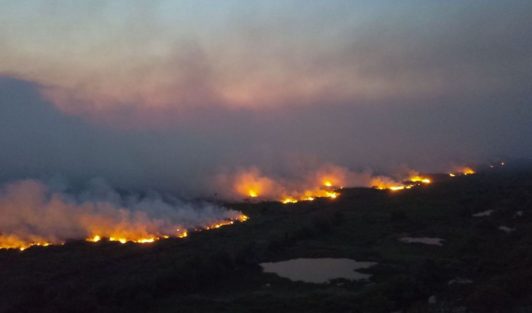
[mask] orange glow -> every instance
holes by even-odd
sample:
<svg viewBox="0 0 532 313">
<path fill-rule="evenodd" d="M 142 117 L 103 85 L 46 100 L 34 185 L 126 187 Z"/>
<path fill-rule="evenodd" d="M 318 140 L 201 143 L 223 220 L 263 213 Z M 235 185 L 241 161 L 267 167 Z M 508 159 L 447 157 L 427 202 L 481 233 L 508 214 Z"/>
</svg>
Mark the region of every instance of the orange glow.
<svg viewBox="0 0 532 313">
<path fill-rule="evenodd" d="M 184 238 L 188 237 L 188 232 L 187 230 L 183 230 L 183 231 L 178 230 L 178 232 L 177 237 L 180 238 Z"/>
<path fill-rule="evenodd" d="M 95 235 L 87 239 L 86 240 L 90 242 L 99 242 L 101 240 L 101 236 L 97 235 Z"/>
<path fill-rule="evenodd" d="M 407 189 L 411 189 L 416 186 L 424 185 L 432 183 L 432 181 L 430 178 L 416 174 L 411 174 L 408 178 L 403 180 L 403 182 L 399 182 L 392 179 L 388 177 L 377 177 L 372 179 L 371 184 L 372 187 L 379 190 L 389 190 L 393 192 L 399 191 Z"/>
<path fill-rule="evenodd" d="M 472 168 L 466 167 L 467 168 L 463 168 L 462 171 L 463 175 L 472 175 L 476 173 Z"/>
<path fill-rule="evenodd" d="M 297 203 L 301 201 L 313 201 L 317 198 L 324 198 L 335 199 L 339 197 L 340 193 L 329 189 L 318 188 L 313 190 L 307 190 L 300 194 L 295 195 L 281 198 L 280 202 L 284 204 L 292 204 Z"/>
<path fill-rule="evenodd" d="M 240 214 L 237 219 L 238 219 L 239 222 L 244 222 L 250 219 L 249 218 L 249 217 L 243 214 Z"/>
<path fill-rule="evenodd" d="M 89 236 L 85 239 L 87 242 L 96 243 L 102 241 L 106 237 L 108 241 L 117 242 L 121 244 L 131 243 L 140 244 L 147 244 L 152 243 L 161 239 L 167 239 L 173 236 L 168 234 L 160 235 L 150 235 L 144 234 L 141 230 L 137 233 L 133 232 L 121 232 L 107 236 L 97 234 Z M 13 235 L 0 235 L 0 249 L 17 249 L 23 251 L 32 246 L 40 246 L 45 247 L 51 245 L 59 245 L 64 243 L 62 242 L 49 242 L 42 239 L 29 240 L 25 240 Z M 235 219 L 219 221 L 197 230 L 207 230 L 216 229 L 228 225 L 233 225 L 236 221 L 241 222 L 246 222 L 250 218 L 243 214 L 239 214 Z M 174 238 L 186 238 L 189 232 L 185 229 L 177 229 Z"/>
<path fill-rule="evenodd" d="M 256 168 L 251 168 L 240 171 L 237 175 L 232 183 L 234 192 L 242 197 L 252 198 L 253 199 L 265 196 L 269 196 L 275 187 L 275 183 L 270 179 L 262 175 L 260 171 Z"/>
<path fill-rule="evenodd" d="M 19 249 L 21 252 L 32 246 L 40 246 L 45 247 L 54 244 L 62 244 L 62 242 L 55 242 L 55 243 L 48 241 L 43 238 L 38 238 L 38 237 L 26 239 L 21 238 L 15 235 L 4 235 L 0 234 L 0 249 Z"/>
<path fill-rule="evenodd" d="M 411 186 L 409 187 L 388 177 L 384 177 L 380 176 L 376 177 L 371 180 L 370 184 L 374 189 L 383 190 L 398 191 L 411 188 Z"/>
<path fill-rule="evenodd" d="M 310 174 L 296 184 L 292 181 L 279 180 L 275 180 L 262 174 L 258 168 L 252 167 L 250 168 L 241 170 L 228 180 L 226 176 L 222 181 L 225 187 L 228 183 L 233 186 L 233 195 L 238 195 L 242 198 L 247 199 L 252 199 L 260 197 L 262 199 L 276 200 L 284 204 L 294 204 L 303 201 L 313 201 L 317 198 L 324 198 L 335 199 L 339 196 L 338 185 L 345 181 L 345 174 L 343 169 L 335 167 L 327 167 Z"/>
<path fill-rule="evenodd" d="M 458 167 L 460 168 L 456 168 L 453 172 L 449 173 L 450 178 L 451 177 L 454 177 L 458 175 L 471 175 L 476 174 L 475 170 L 470 167 Z"/>
<path fill-rule="evenodd" d="M 427 177 L 425 177 L 418 175 L 414 175 L 409 178 L 409 182 L 410 181 L 414 183 L 430 184 L 431 183 L 431 179 Z"/>
<path fill-rule="evenodd" d="M 297 200 L 296 199 L 291 197 L 288 197 L 281 200 L 281 201 L 283 204 L 296 203 L 299 201 Z"/>
<path fill-rule="evenodd" d="M 403 185 L 398 185 L 396 186 L 392 186 L 388 188 L 389 190 L 394 191 L 404 190 L 405 188 L 405 186 Z"/>
</svg>

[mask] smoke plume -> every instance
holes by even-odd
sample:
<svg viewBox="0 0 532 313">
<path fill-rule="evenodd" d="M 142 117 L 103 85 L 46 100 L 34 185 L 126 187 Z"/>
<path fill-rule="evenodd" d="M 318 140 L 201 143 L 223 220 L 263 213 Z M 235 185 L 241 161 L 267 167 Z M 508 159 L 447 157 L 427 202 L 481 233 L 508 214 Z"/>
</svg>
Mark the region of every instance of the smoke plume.
<svg viewBox="0 0 532 313">
<path fill-rule="evenodd" d="M 4 185 L 0 191 L 0 248 L 25 248 L 31 245 L 45 245 L 62 243 L 70 239 L 91 239 L 95 241 L 105 238 L 116 241 L 150 242 L 162 237 L 184 237 L 189 229 L 206 229 L 246 218 L 241 213 L 206 202 L 198 203 L 184 202 L 172 197 L 164 197 L 155 193 L 144 195 L 132 194 L 122 195 L 101 180 L 94 180 L 83 191 L 75 193 L 69 192 L 62 188 L 36 180 L 21 180 Z"/>
</svg>

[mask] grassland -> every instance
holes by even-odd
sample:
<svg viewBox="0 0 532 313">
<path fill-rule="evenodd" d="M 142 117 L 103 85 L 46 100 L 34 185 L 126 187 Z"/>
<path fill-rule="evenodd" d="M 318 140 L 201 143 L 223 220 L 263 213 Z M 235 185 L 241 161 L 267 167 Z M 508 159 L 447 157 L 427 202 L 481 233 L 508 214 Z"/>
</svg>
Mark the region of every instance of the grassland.
<svg viewBox="0 0 532 313">
<path fill-rule="evenodd" d="M 60 246 L 31 248 L 25 251 L 0 251 L 0 312 L 327 312 L 532 312 L 532 170 L 495 169 L 461 177 L 434 176 L 435 184 L 398 192 L 381 191 L 362 188 L 344 189 L 337 200 L 322 199 L 313 202 L 285 205 L 275 202 L 249 203 L 225 203 L 229 207 L 240 210 L 251 218 L 248 222 L 209 231 L 193 233 L 187 238 L 162 240 L 149 245 L 73 242 Z M 261 271 L 260 262 L 283 260 L 298 257 L 339 257 L 378 262 L 377 266 L 364 271 L 373 275 L 369 282 L 353 282 L 337 280 L 327 284 L 310 284 L 290 281 Z M 402 243 L 397 240 L 403 236 L 439 237 L 445 240 L 442 246 Z M 448 283 L 455 278 L 469 279 L 472 283 L 460 284 Z M 475 217 L 471 215 L 493 209 L 491 216 Z M 508 232 L 498 229 L 503 225 L 515 230 Z"/>
</svg>

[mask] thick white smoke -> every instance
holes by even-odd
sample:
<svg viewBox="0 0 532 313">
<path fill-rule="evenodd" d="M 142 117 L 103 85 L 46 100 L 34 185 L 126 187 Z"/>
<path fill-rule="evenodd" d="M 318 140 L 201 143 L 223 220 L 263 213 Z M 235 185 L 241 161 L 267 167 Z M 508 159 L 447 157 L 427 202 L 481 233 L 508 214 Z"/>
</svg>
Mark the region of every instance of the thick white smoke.
<svg viewBox="0 0 532 313">
<path fill-rule="evenodd" d="M 21 180 L 4 185 L 0 190 L 0 248 L 23 248 L 32 244 L 60 243 L 70 239 L 99 238 L 114 238 L 118 241 L 133 241 L 150 240 L 164 236 L 183 236 L 188 229 L 208 228 L 221 223 L 242 219 L 243 215 L 239 212 L 231 210 L 206 202 L 200 203 L 183 202 L 175 198 L 168 198 L 152 193 L 145 196 L 131 195 L 123 196 L 102 181 L 93 181 L 90 186 L 80 193 L 74 194 L 65 192 L 37 180 Z"/>
</svg>

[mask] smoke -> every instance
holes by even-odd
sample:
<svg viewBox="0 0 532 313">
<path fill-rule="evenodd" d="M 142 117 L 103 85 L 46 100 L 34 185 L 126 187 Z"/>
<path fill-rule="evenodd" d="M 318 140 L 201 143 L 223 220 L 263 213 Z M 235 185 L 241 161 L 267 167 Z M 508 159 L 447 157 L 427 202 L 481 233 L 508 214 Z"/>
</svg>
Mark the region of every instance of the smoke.
<svg viewBox="0 0 532 313">
<path fill-rule="evenodd" d="M 184 197 L 203 197 L 222 192 L 227 197 L 236 197 L 234 180 L 259 180 L 258 186 L 271 198 L 321 186 L 313 176 L 323 164 L 331 163 L 351 171 L 338 185 L 371 186 L 371 179 L 405 165 L 427 173 L 448 170 L 450 164 L 482 163 L 492 159 L 530 158 L 532 153 L 531 67 L 531 2 L 490 0 L 486 3 L 411 2 L 384 6 L 371 1 L 336 1 L 301 5 L 301 1 L 277 3 L 241 1 L 203 5 L 193 1 L 163 1 L 151 3 L 124 1 L 57 4 L 51 5 L 45 1 L 3 3 L 0 21 L 0 183 L 27 177 L 45 179 L 58 173 L 76 182 L 103 176 L 115 187 L 143 190 L 150 188 Z M 314 166 L 300 166 L 307 157 L 319 160 Z M 255 167 L 253 175 L 239 177 L 239 172 Z"/>
<path fill-rule="evenodd" d="M 396 174 L 392 176 L 377 175 L 370 170 L 354 171 L 344 167 L 332 164 L 322 164 L 313 168 L 305 167 L 280 174 L 267 173 L 256 166 L 252 166 L 244 168 L 238 168 L 232 171 L 226 171 L 217 175 L 214 181 L 220 196 L 227 199 L 257 198 L 263 200 L 279 200 L 287 203 L 302 200 L 312 200 L 318 197 L 336 198 L 338 196 L 337 189 L 345 187 L 376 187 L 384 189 L 393 186 L 401 185 L 401 182 L 419 174 L 415 171 L 404 169 L 398 170 Z"/>
<path fill-rule="evenodd" d="M 33 244 L 55 244 L 64 242 L 70 239 L 105 238 L 123 242 L 128 241 L 152 241 L 163 236 L 185 236 L 187 230 L 208 228 L 235 220 L 241 220 L 245 217 L 239 212 L 204 202 L 183 202 L 176 198 L 161 195 L 152 192 L 145 195 L 133 194 L 122 195 L 101 180 L 92 180 L 83 191 L 74 193 L 56 184 L 46 183 L 36 180 L 20 180 L 3 185 L 0 192 L 0 248 L 24 248 Z"/>
<path fill-rule="evenodd" d="M 123 1 L 52 5 L 38 1 L 23 5 L 19 3 L 6 4 L 0 14 L 0 72 L 38 83 L 42 94 L 62 112 L 94 121 L 131 127 L 160 127 L 176 121 L 181 116 L 199 109 L 247 109 L 258 112 L 344 103 L 357 108 L 367 101 L 380 103 L 402 101 L 411 108 L 415 101 L 425 102 L 452 94 L 463 96 L 514 94 L 529 91 L 531 35 L 530 18 L 531 4 L 523 1 L 500 2 L 491 0 L 486 3 L 465 4 L 432 2 L 384 6 L 372 3 L 333 1 L 326 5 L 315 3 L 302 5 L 296 2 L 280 4 L 239 1 L 233 4 L 198 5 L 193 1 L 147 3 Z"/>
</svg>

